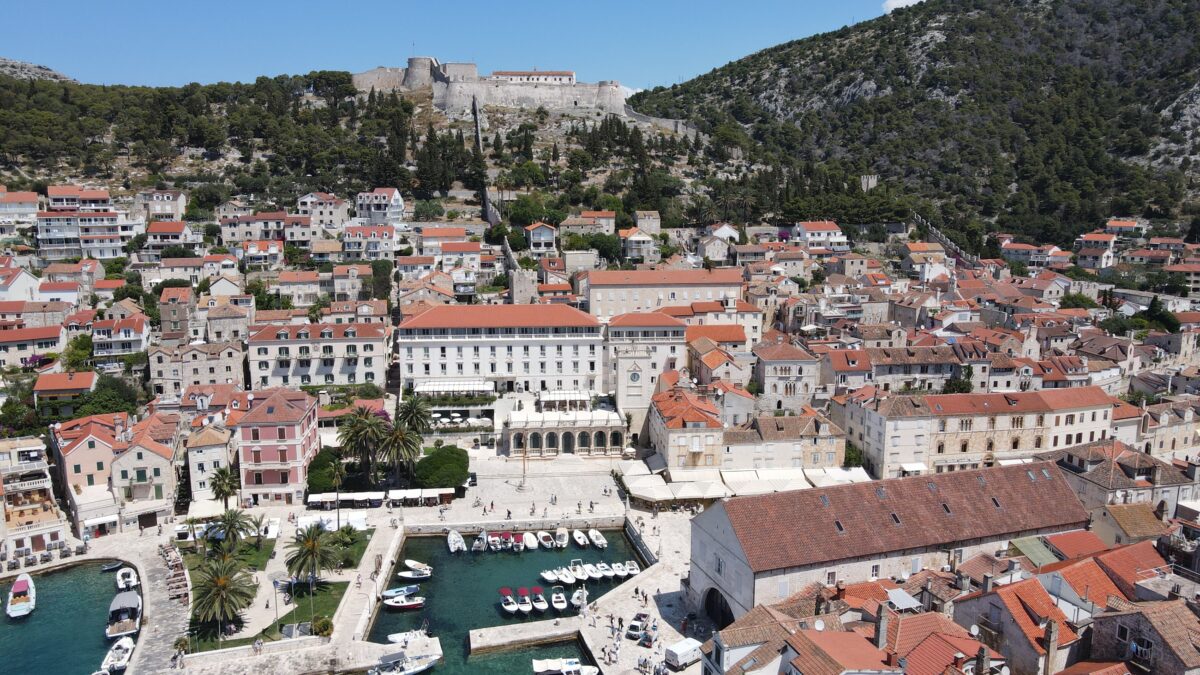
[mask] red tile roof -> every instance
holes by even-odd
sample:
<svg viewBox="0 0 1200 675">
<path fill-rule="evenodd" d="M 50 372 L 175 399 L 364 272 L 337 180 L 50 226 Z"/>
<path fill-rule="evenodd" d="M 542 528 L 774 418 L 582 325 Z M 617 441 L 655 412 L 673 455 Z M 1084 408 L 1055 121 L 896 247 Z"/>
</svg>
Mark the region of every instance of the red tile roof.
<svg viewBox="0 0 1200 675">
<path fill-rule="evenodd" d="M 481 253 L 481 246 L 480 242 L 471 242 L 447 242 L 442 244 L 441 249 L 443 253 Z"/>
<path fill-rule="evenodd" d="M 65 392 L 91 390 L 97 380 L 97 373 L 93 371 L 84 372 L 56 373 L 46 373 L 39 376 L 34 388 L 34 392 Z"/>
<path fill-rule="evenodd" d="M 181 221 L 153 221 L 147 227 L 147 234 L 183 234 L 187 227 L 185 223 Z"/>
<path fill-rule="evenodd" d="M 741 285 L 743 280 L 741 268 L 718 268 L 711 270 L 597 270 L 586 273 L 589 286 L 629 285 L 638 286 L 701 285 Z"/>
<path fill-rule="evenodd" d="M 599 326 L 598 321 L 592 316 L 572 307 L 561 305 L 446 305 L 432 308 L 401 323 L 400 329 L 457 328 L 523 328 L 546 327 L 586 327 Z"/>
<path fill-rule="evenodd" d="M 743 344 L 747 341 L 743 325 L 738 324 L 711 324 L 707 325 L 696 325 L 686 326 L 685 340 L 689 343 L 702 338 L 708 338 L 719 344 L 728 344 L 732 343 Z"/>
<path fill-rule="evenodd" d="M 420 235 L 423 239 L 438 238 L 443 238 L 466 237 L 466 229 L 459 227 L 442 227 L 438 228 L 424 228 Z"/>
<path fill-rule="evenodd" d="M 1079 638 L 1068 624 L 1066 615 L 1058 607 L 1037 578 L 1032 578 L 999 587 L 994 591 L 996 598 L 1002 602 L 1032 648 L 1039 654 L 1045 654 L 1045 621 L 1052 619 L 1057 621 L 1059 629 L 1059 646 L 1066 646 Z"/>
<path fill-rule="evenodd" d="M 377 339 L 385 336 L 387 327 L 379 323 L 351 323 L 345 324 L 321 323 L 319 324 L 268 324 L 255 326 L 255 331 L 249 338 L 249 342 L 271 342 L 279 340 L 307 340 L 317 341 L 333 339 Z M 354 338 L 347 334 L 354 331 Z M 329 336 L 323 336 L 327 331 Z"/>
<path fill-rule="evenodd" d="M 655 394 L 652 398 L 652 406 L 664 420 L 666 428 L 679 429 L 697 425 L 701 427 L 719 429 L 724 427 L 719 418 L 719 412 L 714 404 L 686 390 L 675 388 Z"/>
<path fill-rule="evenodd" d="M 797 224 L 797 227 L 808 232 L 825 231 L 840 231 L 840 227 L 833 221 L 805 221 Z"/>
<path fill-rule="evenodd" d="M 1089 531 L 1078 531 L 1048 536 L 1045 539 L 1052 549 L 1064 556 L 1066 560 L 1072 560 L 1089 556 L 1095 553 L 1106 551 L 1109 547 L 1097 535 Z"/>
</svg>

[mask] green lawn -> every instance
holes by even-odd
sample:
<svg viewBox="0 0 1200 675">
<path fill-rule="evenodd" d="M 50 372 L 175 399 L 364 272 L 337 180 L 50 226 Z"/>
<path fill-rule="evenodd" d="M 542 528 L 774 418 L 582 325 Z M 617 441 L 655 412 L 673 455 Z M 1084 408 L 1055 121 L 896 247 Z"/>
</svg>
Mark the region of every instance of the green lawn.
<svg viewBox="0 0 1200 675">
<path fill-rule="evenodd" d="M 375 531 L 373 528 L 358 533 L 358 537 L 354 545 L 349 549 L 353 558 L 353 563 L 346 566 L 348 570 L 359 565 L 372 538 Z"/>
<path fill-rule="evenodd" d="M 276 539 L 262 539 L 261 548 L 256 547 L 254 537 L 242 542 L 239 547 L 239 557 L 250 569 L 260 571 L 264 569 L 277 541 Z M 204 562 L 204 554 L 195 552 L 183 553 L 185 564 L 190 572 L 198 568 Z"/>
<path fill-rule="evenodd" d="M 217 641 L 217 625 L 213 623 L 199 623 L 193 618 L 189 627 L 190 651 L 196 652 L 237 647 L 251 644 L 260 637 L 264 642 L 275 641 L 282 639 L 281 627 L 287 624 L 311 622 L 313 616 L 323 616 L 332 618 L 349 586 L 349 582 L 321 582 L 316 585 L 312 600 L 312 609 L 310 609 L 307 585 L 297 585 L 295 599 L 296 609 L 281 616 L 278 621 L 254 636 L 232 639 Z"/>
</svg>

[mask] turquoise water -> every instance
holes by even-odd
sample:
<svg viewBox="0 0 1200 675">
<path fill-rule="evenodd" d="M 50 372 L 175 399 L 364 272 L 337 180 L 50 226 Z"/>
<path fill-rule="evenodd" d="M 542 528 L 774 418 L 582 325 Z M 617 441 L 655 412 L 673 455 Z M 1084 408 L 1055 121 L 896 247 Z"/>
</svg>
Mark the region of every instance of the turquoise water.
<svg viewBox="0 0 1200 675">
<path fill-rule="evenodd" d="M 99 669 L 110 645 L 104 634 L 109 604 L 116 593 L 114 573 L 99 573 L 100 563 L 90 563 L 34 576 L 37 593 L 37 606 L 32 614 L 22 619 L 13 620 L 1 614 L 3 622 L 0 626 L 0 672 L 16 675 L 41 672 L 68 675 L 88 675 Z M 4 603 L 13 579 L 0 586 Z"/>
<path fill-rule="evenodd" d="M 381 609 L 369 635 L 370 640 L 386 644 L 388 634 L 419 628 L 427 620 L 432 635 L 440 638 L 445 658 L 435 670 L 440 675 L 491 673 L 530 673 L 532 659 L 585 657 L 580 645 L 572 642 L 516 650 L 468 658 L 468 632 L 472 629 L 552 618 L 558 614 L 551 609 L 540 615 L 536 611 L 527 617 L 507 614 L 499 607 L 501 587 L 542 586 L 548 601 L 551 587 L 540 579 L 540 572 L 547 568 L 565 566 L 575 557 L 587 562 L 623 562 L 637 557 L 622 531 L 604 531 L 609 546 L 604 552 L 593 548 L 581 549 L 571 543 L 567 549 L 526 551 L 521 553 L 501 552 L 462 553 L 450 555 L 444 537 L 424 537 L 407 539 L 399 559 L 414 559 L 432 565 L 435 571 L 432 578 L 421 582 L 420 595 L 426 598 L 426 607 L 418 612 L 403 612 Z M 589 599 L 595 600 L 617 585 L 618 581 L 589 581 Z M 565 588 L 568 599 L 578 584 Z M 394 586 L 403 585 L 393 574 Z M 405 569 L 400 561 L 396 571 Z M 563 615 L 574 614 L 569 608 Z M 467 537 L 468 546 L 474 537 Z"/>
</svg>

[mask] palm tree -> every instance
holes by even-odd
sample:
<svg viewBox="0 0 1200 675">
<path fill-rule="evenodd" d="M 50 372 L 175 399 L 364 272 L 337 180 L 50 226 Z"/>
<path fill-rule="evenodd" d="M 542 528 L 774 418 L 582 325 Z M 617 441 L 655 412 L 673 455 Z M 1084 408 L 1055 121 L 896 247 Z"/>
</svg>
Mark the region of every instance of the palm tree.
<svg viewBox="0 0 1200 675">
<path fill-rule="evenodd" d="M 202 524 L 202 522 L 199 518 L 189 516 L 184 520 L 184 524 L 189 528 L 193 550 L 199 550 L 196 532 L 196 527 Z"/>
<path fill-rule="evenodd" d="M 401 465 L 405 465 L 411 476 L 413 464 L 422 453 L 423 441 L 421 434 L 412 429 L 398 419 L 392 426 L 391 430 L 381 447 L 382 453 L 392 464 L 395 470 L 398 484 Z"/>
<path fill-rule="evenodd" d="M 428 402 L 424 397 L 415 394 L 398 403 L 395 422 L 401 422 L 409 429 L 419 434 L 427 432 L 430 427 L 431 417 Z"/>
<path fill-rule="evenodd" d="M 346 469 L 340 457 L 330 466 L 331 474 L 331 479 L 335 488 L 335 505 L 336 511 L 337 527 L 340 528 L 340 487 L 346 475 Z"/>
<path fill-rule="evenodd" d="M 237 474 L 230 467 L 224 466 L 214 470 L 210 479 L 210 484 L 215 497 L 223 500 L 223 509 L 228 509 L 228 499 L 236 496 L 240 488 L 240 482 Z"/>
<path fill-rule="evenodd" d="M 243 511 L 235 509 L 225 510 L 215 523 L 215 529 L 222 533 L 224 541 L 232 546 L 236 551 L 236 544 L 253 528 L 253 520 Z"/>
<path fill-rule="evenodd" d="M 289 552 L 285 560 L 288 571 L 294 576 L 307 576 L 310 588 L 310 618 L 313 611 L 312 597 L 314 584 L 322 571 L 333 569 L 337 562 L 337 553 L 329 539 L 328 534 L 318 522 L 297 531 L 292 542 L 288 546 Z"/>
<path fill-rule="evenodd" d="M 263 530 L 267 520 L 265 515 L 260 514 L 251 518 L 250 522 L 256 536 L 256 541 L 255 543 L 256 549 L 261 549 L 261 542 L 263 534 Z"/>
<path fill-rule="evenodd" d="M 223 631 L 224 622 L 234 619 L 253 601 L 256 590 L 254 583 L 239 561 L 233 560 L 215 560 L 206 562 L 197 569 L 193 576 L 193 606 L 197 617 L 202 621 L 218 621 L 218 642 Z"/>
<path fill-rule="evenodd" d="M 226 541 L 215 542 L 210 551 L 208 552 L 207 559 L 211 561 L 226 562 L 235 562 L 239 561 L 236 542 Z"/>
<path fill-rule="evenodd" d="M 388 421 L 371 408 L 366 406 L 357 406 L 342 423 L 338 431 L 338 438 L 343 452 L 348 452 L 357 457 L 369 480 L 373 480 L 373 460 L 388 430 Z"/>
</svg>

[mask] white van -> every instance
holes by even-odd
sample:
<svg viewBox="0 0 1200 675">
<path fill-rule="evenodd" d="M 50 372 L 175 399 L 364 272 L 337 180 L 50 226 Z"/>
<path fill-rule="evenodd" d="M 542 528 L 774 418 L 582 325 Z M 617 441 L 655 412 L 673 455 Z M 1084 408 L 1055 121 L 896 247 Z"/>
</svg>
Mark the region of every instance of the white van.
<svg viewBox="0 0 1200 675">
<path fill-rule="evenodd" d="M 666 648 L 665 655 L 665 660 L 668 665 L 676 669 L 680 669 L 690 665 L 698 661 L 701 657 L 701 649 L 702 643 L 692 638 L 686 638 Z"/>
</svg>

